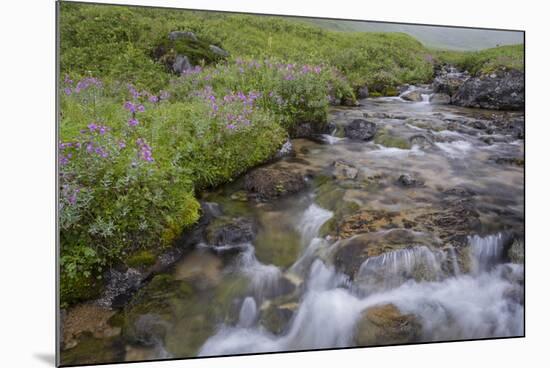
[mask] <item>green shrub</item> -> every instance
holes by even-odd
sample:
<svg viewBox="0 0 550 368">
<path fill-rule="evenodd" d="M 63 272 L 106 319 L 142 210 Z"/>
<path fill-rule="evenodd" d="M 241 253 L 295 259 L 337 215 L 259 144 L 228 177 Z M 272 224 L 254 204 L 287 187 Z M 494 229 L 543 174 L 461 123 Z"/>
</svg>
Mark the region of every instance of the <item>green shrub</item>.
<svg viewBox="0 0 550 368">
<path fill-rule="evenodd" d="M 512 69 L 522 70 L 524 66 L 524 45 L 511 45 L 509 46 L 503 46 L 479 51 L 471 52 L 441 51 L 436 52 L 436 58 L 439 63 L 445 63 L 455 65 L 461 69 L 469 71 L 472 75 L 485 74 L 490 73 L 495 70 L 502 67 Z"/>
</svg>

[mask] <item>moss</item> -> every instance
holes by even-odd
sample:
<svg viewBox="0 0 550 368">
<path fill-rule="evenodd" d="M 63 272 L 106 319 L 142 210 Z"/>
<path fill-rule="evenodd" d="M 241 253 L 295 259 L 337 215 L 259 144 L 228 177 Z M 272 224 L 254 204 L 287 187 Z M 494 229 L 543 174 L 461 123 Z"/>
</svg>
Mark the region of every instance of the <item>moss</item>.
<svg viewBox="0 0 550 368">
<path fill-rule="evenodd" d="M 376 134 L 374 141 L 376 143 L 384 146 L 389 148 L 391 147 L 403 149 L 411 149 L 411 144 L 407 139 L 396 136 L 388 129 L 380 129 Z"/>
<path fill-rule="evenodd" d="M 386 96 L 397 96 L 399 95 L 399 91 L 396 88 L 392 86 L 389 86 L 385 88 L 383 94 Z"/>
<path fill-rule="evenodd" d="M 324 237 L 328 235 L 335 235 L 337 231 L 338 223 L 338 219 L 337 221 L 336 217 L 332 217 L 332 218 L 325 222 L 321 227 L 319 231 L 319 236 Z"/>
<path fill-rule="evenodd" d="M 63 275 L 62 273 L 60 283 L 60 301 L 61 307 L 67 307 L 82 301 L 94 299 L 99 297 L 101 291 L 102 283 L 94 276 L 87 277 L 81 274 L 75 278 L 70 278 Z"/>
<path fill-rule="evenodd" d="M 141 267 L 151 266 L 151 265 L 155 264 L 157 258 L 151 251 L 147 250 L 142 250 L 137 252 L 130 256 L 126 262 L 128 266 L 136 268 Z"/>
</svg>

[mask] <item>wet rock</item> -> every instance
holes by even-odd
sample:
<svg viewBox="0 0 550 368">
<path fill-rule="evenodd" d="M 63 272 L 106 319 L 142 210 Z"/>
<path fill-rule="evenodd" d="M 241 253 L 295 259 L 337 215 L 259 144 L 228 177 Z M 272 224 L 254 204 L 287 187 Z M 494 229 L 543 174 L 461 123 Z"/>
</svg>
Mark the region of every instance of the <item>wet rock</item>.
<svg viewBox="0 0 550 368">
<path fill-rule="evenodd" d="M 292 157 L 296 156 L 296 153 L 293 146 L 291 141 L 288 138 L 287 140 L 281 147 L 277 152 L 274 157 L 274 159 L 280 159 L 286 157 Z"/>
<path fill-rule="evenodd" d="M 315 122 L 302 122 L 296 124 L 289 129 L 289 134 L 291 138 L 307 138 L 309 139 L 314 138 L 322 134 L 329 134 L 330 132 L 329 127 L 327 123 Z"/>
<path fill-rule="evenodd" d="M 369 90 L 367 86 L 366 85 L 364 86 L 359 88 L 357 92 L 357 97 L 361 99 L 369 97 Z"/>
<path fill-rule="evenodd" d="M 388 252 L 404 249 L 413 245 L 424 245 L 431 248 L 440 246 L 439 241 L 427 233 L 423 233 L 406 229 L 397 228 L 383 231 L 379 231 L 361 234 L 339 241 L 333 245 L 334 249 L 332 260 L 336 268 L 354 280 L 362 263 L 366 261 L 369 257 L 375 257 Z"/>
<path fill-rule="evenodd" d="M 411 90 L 413 91 L 406 92 L 399 96 L 403 99 L 407 101 L 420 102 L 423 100 L 422 95 L 422 93 L 418 90 Z"/>
<path fill-rule="evenodd" d="M 476 120 L 471 123 L 471 126 L 475 129 L 482 130 L 486 130 L 487 128 L 487 124 L 482 121 Z"/>
<path fill-rule="evenodd" d="M 376 135 L 377 127 L 375 123 L 362 119 L 355 119 L 349 124 L 344 127 L 345 137 L 356 140 L 362 140 L 366 141 L 370 140 Z"/>
<path fill-rule="evenodd" d="M 233 218 L 221 217 L 211 222 L 206 229 L 206 239 L 208 244 L 216 246 L 235 245 L 251 242 L 255 238 L 257 230 L 256 226 L 252 220 L 243 217 Z"/>
<path fill-rule="evenodd" d="M 409 174 L 401 174 L 397 180 L 398 184 L 404 187 L 418 187 L 423 186 L 424 182 L 421 180 L 414 177 Z"/>
<path fill-rule="evenodd" d="M 262 326 L 275 335 L 279 335 L 285 332 L 291 319 L 299 306 L 298 302 L 295 300 L 286 300 L 289 298 L 284 298 L 286 299 L 273 301 L 261 312 L 260 323 Z"/>
<path fill-rule="evenodd" d="M 428 137 L 427 135 L 420 134 L 416 134 L 409 137 L 409 141 L 411 145 L 415 145 L 420 147 L 423 148 L 428 148 L 432 146 L 433 146 L 433 141 L 432 137 Z"/>
<path fill-rule="evenodd" d="M 214 54 L 218 55 L 223 58 L 225 58 L 229 56 L 229 52 L 226 51 L 219 47 L 214 45 L 210 45 L 209 48 Z"/>
<path fill-rule="evenodd" d="M 345 215 L 335 226 L 335 235 L 342 239 L 351 237 L 358 234 L 364 233 L 375 232 L 381 230 L 393 228 L 401 225 L 399 212 L 393 212 L 378 210 L 361 210 L 361 211 Z"/>
<path fill-rule="evenodd" d="M 103 276 L 105 280 L 105 286 L 99 299 L 95 301 L 96 304 L 105 308 L 118 307 L 124 306 L 130 297 L 141 285 L 145 278 L 146 274 L 137 270 L 132 268 L 128 268 L 124 270 L 112 268 L 105 272 Z"/>
<path fill-rule="evenodd" d="M 460 186 L 444 190 L 443 193 L 447 196 L 468 197 L 470 197 L 476 195 L 477 193 L 473 190 L 469 188 Z"/>
<path fill-rule="evenodd" d="M 450 104 L 451 100 L 451 99 L 450 95 L 443 93 L 435 93 L 430 96 L 429 100 L 430 104 L 435 104 L 439 105 Z"/>
<path fill-rule="evenodd" d="M 400 136 L 400 134 L 393 129 L 387 126 L 383 128 L 378 130 L 374 139 L 374 142 L 388 148 L 411 149 L 411 144 L 407 138 Z"/>
<path fill-rule="evenodd" d="M 198 41 L 197 37 L 196 36 L 193 32 L 187 31 L 173 31 L 168 34 L 168 36 L 169 40 L 173 41 L 182 39 L 186 39 L 194 41 Z"/>
<path fill-rule="evenodd" d="M 338 160 L 333 162 L 333 166 L 334 168 L 333 173 L 334 177 L 338 180 L 354 179 L 357 177 L 359 170 L 354 166 L 342 160 Z"/>
<path fill-rule="evenodd" d="M 244 186 L 246 190 L 254 194 L 262 200 L 268 200 L 289 194 L 298 192 L 306 187 L 306 183 L 303 177 L 298 173 L 291 171 L 278 168 L 268 167 L 264 167 L 253 170 L 245 176 L 244 182 Z"/>
<path fill-rule="evenodd" d="M 510 261 L 514 263 L 523 264 L 524 262 L 525 255 L 524 242 L 520 239 L 514 239 L 513 243 L 512 244 L 508 250 L 508 254 L 507 254 Z"/>
<path fill-rule="evenodd" d="M 524 158 L 522 157 L 496 157 L 494 156 L 489 158 L 489 160 L 493 161 L 498 164 L 503 165 L 512 165 L 524 167 Z"/>
<path fill-rule="evenodd" d="M 400 344 L 416 342 L 421 338 L 422 326 L 418 320 L 413 314 L 402 314 L 394 304 L 385 304 L 378 306 L 370 307 L 364 311 L 358 324 L 355 339 L 355 343 L 359 346 L 387 345 L 396 344 Z"/>
<path fill-rule="evenodd" d="M 481 222 L 479 218 L 479 214 L 475 207 L 474 201 L 470 198 L 461 198 L 459 199 L 444 201 L 441 205 L 441 209 L 417 216 L 415 220 L 418 224 L 417 228 L 432 232 L 444 240 L 450 240 L 453 238 L 461 237 L 476 233 L 481 229 Z"/>
<path fill-rule="evenodd" d="M 154 346 L 162 343 L 169 327 L 170 327 L 169 323 L 164 320 L 158 314 L 145 314 L 138 317 L 134 324 L 133 335 L 133 341 L 144 346 Z"/>
<path fill-rule="evenodd" d="M 489 75 L 485 75 L 468 79 L 458 90 L 452 97 L 452 104 L 467 107 L 474 107 L 499 110 L 520 110 L 524 108 L 525 99 L 524 94 L 524 76 L 523 72 L 516 70 L 501 69 Z"/>
</svg>

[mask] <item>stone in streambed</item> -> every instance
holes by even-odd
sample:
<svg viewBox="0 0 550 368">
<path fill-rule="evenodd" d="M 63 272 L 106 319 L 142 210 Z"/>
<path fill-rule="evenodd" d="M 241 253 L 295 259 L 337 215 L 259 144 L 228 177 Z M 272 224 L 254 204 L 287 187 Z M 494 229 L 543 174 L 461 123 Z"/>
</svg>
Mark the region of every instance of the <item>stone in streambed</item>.
<svg viewBox="0 0 550 368">
<path fill-rule="evenodd" d="M 413 90 L 413 91 L 403 93 L 400 97 L 404 100 L 409 101 L 416 102 L 420 102 L 423 100 L 421 92 L 417 90 Z"/>
<path fill-rule="evenodd" d="M 375 257 L 388 252 L 405 249 L 413 244 L 417 246 L 423 245 L 432 248 L 440 246 L 440 242 L 429 234 L 400 228 L 388 230 L 371 232 L 357 235 L 350 238 L 341 240 L 333 245 L 334 251 L 332 256 L 332 260 L 337 270 L 344 273 L 354 280 L 360 267 L 369 257 Z"/>
<path fill-rule="evenodd" d="M 356 119 L 344 127 L 344 131 L 345 137 L 356 140 L 361 140 L 366 141 L 370 140 L 375 136 L 377 129 L 376 123 L 361 119 Z"/>
<path fill-rule="evenodd" d="M 409 174 L 401 174 L 397 180 L 398 184 L 404 187 L 419 187 L 424 185 L 423 181 L 417 178 L 416 178 Z"/>
<path fill-rule="evenodd" d="M 354 179 L 357 177 L 359 170 L 353 165 L 342 160 L 338 160 L 333 162 L 333 166 L 334 168 L 333 173 L 334 177 L 338 180 Z"/>
<path fill-rule="evenodd" d="M 243 244 L 251 241 L 255 238 L 257 230 L 253 221 L 247 218 L 241 217 L 234 218 L 222 217 L 212 221 L 206 228 L 206 239 L 208 244 L 216 246 L 231 245 Z"/>
<path fill-rule="evenodd" d="M 298 173 L 280 168 L 266 167 L 256 169 L 246 175 L 244 181 L 244 186 L 247 191 L 254 194 L 260 199 L 265 200 L 269 200 L 289 194 L 298 192 L 306 187 L 306 183 L 302 175 Z"/>
<path fill-rule="evenodd" d="M 400 344 L 416 342 L 421 338 L 422 326 L 416 317 L 411 314 L 404 314 L 393 304 L 383 304 L 385 305 L 374 306 L 367 309 L 362 313 L 361 318 L 357 326 L 355 338 L 355 343 L 359 346 L 387 345 L 396 344 Z"/>
</svg>

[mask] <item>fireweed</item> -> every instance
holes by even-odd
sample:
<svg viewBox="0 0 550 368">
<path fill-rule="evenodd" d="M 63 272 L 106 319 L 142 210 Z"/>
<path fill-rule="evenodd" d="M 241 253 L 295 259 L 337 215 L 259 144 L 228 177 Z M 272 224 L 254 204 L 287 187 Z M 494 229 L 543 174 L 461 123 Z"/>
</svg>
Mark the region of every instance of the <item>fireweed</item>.
<svg viewBox="0 0 550 368">
<path fill-rule="evenodd" d="M 275 60 L 249 60 L 237 59 L 232 63 L 218 65 L 214 67 L 198 68 L 182 74 L 180 78 L 173 82 L 170 89 L 175 99 L 186 100 L 195 95 L 197 90 L 210 89 L 210 95 L 218 99 L 231 93 L 243 94 L 254 93 L 259 94 L 255 104 L 260 108 L 274 113 L 279 121 L 287 128 L 304 121 L 322 124 L 326 122 L 328 105 L 332 102 L 336 104 L 344 99 L 354 100 L 352 89 L 342 74 L 335 69 L 327 66 L 289 63 L 282 63 Z"/>
</svg>

